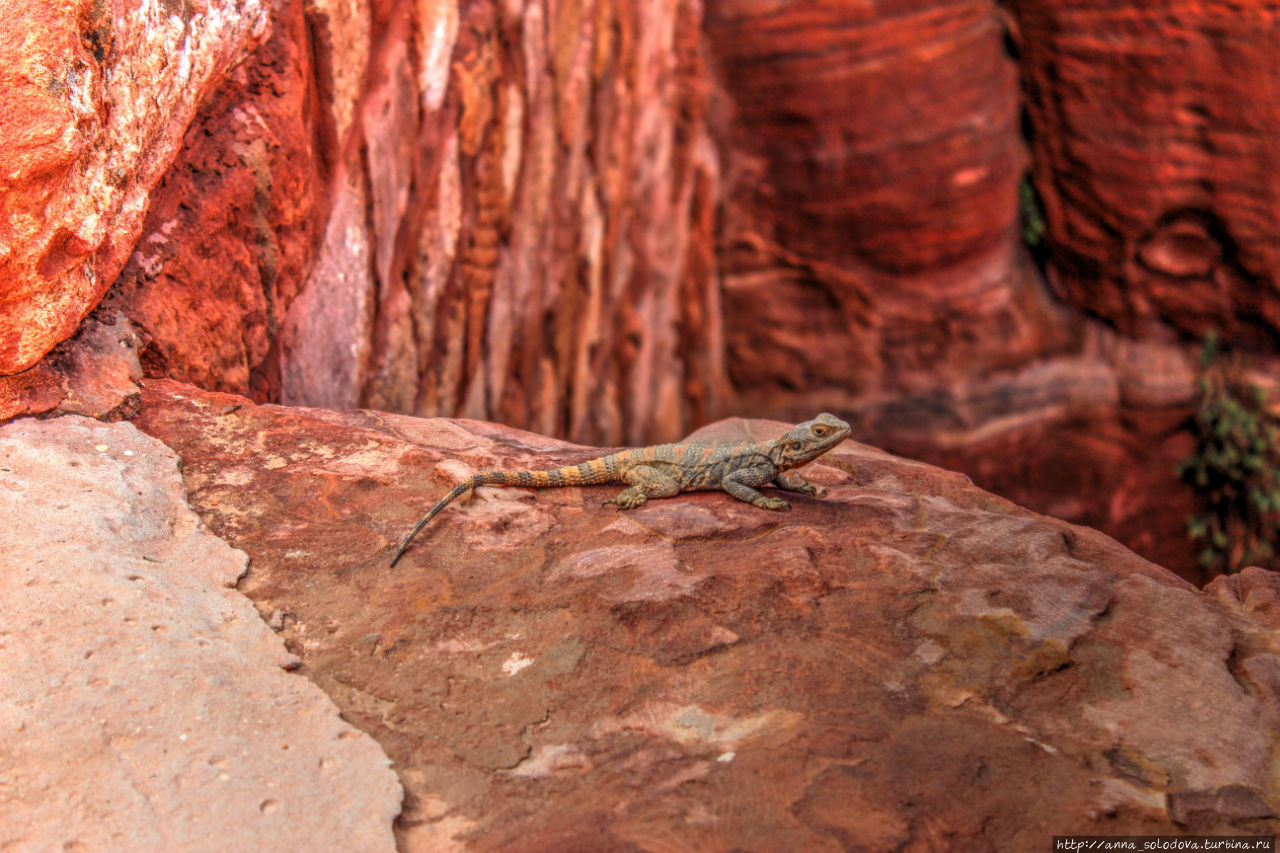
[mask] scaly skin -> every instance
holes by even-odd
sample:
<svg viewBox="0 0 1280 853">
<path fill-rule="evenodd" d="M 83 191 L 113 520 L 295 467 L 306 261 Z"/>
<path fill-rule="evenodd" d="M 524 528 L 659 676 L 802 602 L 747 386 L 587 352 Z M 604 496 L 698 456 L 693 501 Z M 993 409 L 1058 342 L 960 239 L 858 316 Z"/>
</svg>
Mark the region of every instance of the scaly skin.
<svg viewBox="0 0 1280 853">
<path fill-rule="evenodd" d="M 691 442 L 653 446 L 622 451 L 573 466 L 541 471 L 482 471 L 457 485 L 418 522 L 390 561 L 393 567 L 419 531 L 450 503 L 477 485 L 520 486 L 538 488 L 623 483 L 629 486 L 609 501 L 624 510 L 641 506 L 651 498 L 669 497 L 685 491 L 721 489 L 738 499 L 764 509 L 789 511 L 790 504 L 779 498 L 763 495 L 755 488 L 771 483 L 787 491 L 815 494 L 814 487 L 790 471 L 817 458 L 844 440 L 851 430 L 847 423 L 825 412 L 814 419 L 795 426 L 780 438 L 767 442 Z"/>
</svg>

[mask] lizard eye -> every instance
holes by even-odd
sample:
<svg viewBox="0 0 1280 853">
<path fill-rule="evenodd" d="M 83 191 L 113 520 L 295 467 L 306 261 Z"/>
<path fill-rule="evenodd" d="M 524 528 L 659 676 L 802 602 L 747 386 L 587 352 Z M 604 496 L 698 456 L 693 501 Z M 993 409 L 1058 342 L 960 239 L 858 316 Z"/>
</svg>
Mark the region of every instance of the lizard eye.
<svg viewBox="0 0 1280 853">
<path fill-rule="evenodd" d="M 810 430 L 818 438 L 824 437 L 829 433 L 830 429 L 824 425 L 816 425 Z"/>
</svg>

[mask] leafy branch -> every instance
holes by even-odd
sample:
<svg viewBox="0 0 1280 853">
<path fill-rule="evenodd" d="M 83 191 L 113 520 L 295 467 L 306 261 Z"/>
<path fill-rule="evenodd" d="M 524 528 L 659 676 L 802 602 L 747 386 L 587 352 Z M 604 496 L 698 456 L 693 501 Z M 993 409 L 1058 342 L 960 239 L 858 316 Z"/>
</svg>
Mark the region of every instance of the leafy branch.
<svg viewBox="0 0 1280 853">
<path fill-rule="evenodd" d="M 1188 519 L 1188 535 L 1200 547 L 1199 563 L 1213 573 L 1234 573 L 1249 565 L 1274 564 L 1280 535 L 1280 428 L 1262 389 L 1248 379 L 1240 357 L 1224 358 L 1219 351 L 1216 335 L 1208 335 L 1200 360 L 1201 374 L 1198 383 L 1198 405 L 1194 420 L 1196 451 L 1178 465 L 1178 475 L 1194 489 L 1200 509 Z"/>
</svg>

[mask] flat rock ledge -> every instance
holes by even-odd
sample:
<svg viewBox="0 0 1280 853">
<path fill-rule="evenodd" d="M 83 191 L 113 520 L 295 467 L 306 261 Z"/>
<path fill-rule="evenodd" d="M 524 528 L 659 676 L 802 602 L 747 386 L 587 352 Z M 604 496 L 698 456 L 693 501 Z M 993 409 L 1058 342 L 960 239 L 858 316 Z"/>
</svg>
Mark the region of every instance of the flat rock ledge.
<svg viewBox="0 0 1280 853">
<path fill-rule="evenodd" d="M 1200 591 L 1095 531 L 1039 516 L 975 488 L 967 478 L 849 442 L 805 469 L 823 497 L 794 496 L 791 513 L 764 512 L 720 493 L 681 495 L 625 513 L 601 505 L 618 487 L 546 490 L 485 487 L 442 512 L 393 571 L 387 559 L 417 518 L 457 481 L 480 468 L 553 467 L 594 457 L 599 451 L 480 422 L 264 406 L 166 381 L 147 381 L 137 426 L 177 450 L 192 504 L 212 530 L 252 558 L 240 588 L 277 627 L 306 674 L 391 755 L 405 789 L 405 807 L 395 826 L 401 851 L 1048 850 L 1053 834 L 1272 834 L 1280 830 L 1280 673 L 1276 575 L 1254 569 Z M 702 435 L 773 437 L 784 425 L 728 420 Z"/>
<path fill-rule="evenodd" d="M 333 702 L 311 682 L 284 669 L 297 663 L 243 595 L 232 588 L 246 569 L 247 557 L 210 533 L 188 507 L 175 453 L 127 423 L 106 424 L 74 415 L 46 421 L 22 420 L 0 427 L 0 741 L 0 851 L 394 850 L 392 823 L 401 806 L 401 788 L 379 744 L 341 719 Z"/>
</svg>

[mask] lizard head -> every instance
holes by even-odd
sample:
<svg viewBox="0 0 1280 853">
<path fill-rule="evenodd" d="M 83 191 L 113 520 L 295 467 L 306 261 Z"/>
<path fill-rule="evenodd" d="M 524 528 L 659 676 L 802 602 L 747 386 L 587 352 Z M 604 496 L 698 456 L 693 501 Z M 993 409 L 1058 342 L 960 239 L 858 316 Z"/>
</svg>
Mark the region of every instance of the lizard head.
<svg viewBox="0 0 1280 853">
<path fill-rule="evenodd" d="M 774 462 L 783 470 L 800 466 L 823 454 L 847 438 L 850 432 L 850 424 L 828 413 L 823 413 L 812 419 L 795 426 L 774 443 L 771 455 Z"/>
</svg>

